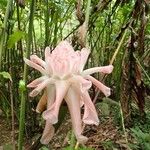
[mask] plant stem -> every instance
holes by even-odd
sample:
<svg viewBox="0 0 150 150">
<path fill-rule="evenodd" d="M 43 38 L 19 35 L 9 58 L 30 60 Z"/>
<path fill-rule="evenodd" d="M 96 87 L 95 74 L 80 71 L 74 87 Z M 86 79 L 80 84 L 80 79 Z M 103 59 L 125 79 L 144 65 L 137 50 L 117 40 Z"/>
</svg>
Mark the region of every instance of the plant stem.
<svg viewBox="0 0 150 150">
<path fill-rule="evenodd" d="M 116 50 L 115 49 L 115 53 L 114 53 L 112 58 L 110 62 L 110 65 L 112 65 L 121 47 L 123 43 L 127 33 L 127 29 L 126 29 L 121 39 L 121 41 L 120 41 L 118 46 Z"/>
<path fill-rule="evenodd" d="M 119 102 L 119 106 L 120 110 L 121 120 L 122 127 L 124 134 L 126 143 L 128 143 L 127 135 L 126 132 L 125 127 L 123 114 L 122 107 L 120 101 Z"/>
<path fill-rule="evenodd" d="M 11 104 L 11 108 L 12 122 L 12 138 L 13 150 L 17 149 L 15 147 L 15 130 L 14 123 L 15 125 L 14 116 L 14 108 L 13 95 L 12 86 L 13 88 L 12 83 L 12 81 L 8 82 L 10 83 L 10 94 Z"/>
<path fill-rule="evenodd" d="M 86 12 L 85 17 L 85 21 L 87 28 L 88 26 L 90 13 L 90 10 L 91 0 L 88 0 L 87 3 Z"/>
<path fill-rule="evenodd" d="M 3 49 L 5 46 L 4 45 L 6 34 L 7 25 L 9 16 L 11 9 L 11 5 L 12 7 L 13 0 L 8 0 L 6 10 L 4 21 L 3 27 L 0 40 L 0 71 L 1 69 L 2 65 L 1 67 L 2 63 L 2 57 Z"/>
<path fill-rule="evenodd" d="M 22 40 L 19 40 L 18 43 L 19 47 L 19 51 L 21 58 L 20 56 L 21 60 L 22 67 L 23 69 L 23 49 Z M 20 14 L 19 7 L 18 3 L 16 3 L 17 11 L 17 18 L 18 26 L 18 30 L 21 30 L 20 20 L 20 16 L 19 12 Z"/>
<path fill-rule="evenodd" d="M 91 0 L 88 0 L 87 3 L 86 11 L 85 18 L 85 22 L 86 30 L 85 39 L 86 47 L 88 48 L 89 47 L 88 44 L 88 40 L 87 36 L 88 26 L 89 21 L 90 11 Z"/>
<path fill-rule="evenodd" d="M 123 113 L 121 103 L 119 100 L 119 105 L 121 118 L 121 122 L 124 135 L 127 146 L 127 149 L 130 150 L 131 150 L 129 146 L 128 145 L 128 140 L 126 131 L 125 126 Z"/>
<path fill-rule="evenodd" d="M 24 135 L 25 121 L 25 107 L 26 103 L 25 102 L 26 92 L 22 90 L 21 91 L 21 102 L 20 115 L 19 130 L 19 137 L 18 146 L 18 150 L 22 150 L 23 148 L 23 139 Z M 35 4 L 35 0 L 33 0 L 31 1 L 30 10 L 29 24 L 28 31 L 28 41 L 27 46 L 26 57 L 28 58 L 30 54 L 32 42 L 32 36 L 33 26 L 34 10 Z M 28 71 L 26 63 L 24 66 L 24 70 L 23 79 L 26 85 Z"/>
<path fill-rule="evenodd" d="M 45 2 L 46 7 L 45 14 L 45 47 L 49 45 L 49 14 L 50 16 L 49 10 L 50 12 L 49 5 L 49 1 L 47 0 Z"/>
</svg>

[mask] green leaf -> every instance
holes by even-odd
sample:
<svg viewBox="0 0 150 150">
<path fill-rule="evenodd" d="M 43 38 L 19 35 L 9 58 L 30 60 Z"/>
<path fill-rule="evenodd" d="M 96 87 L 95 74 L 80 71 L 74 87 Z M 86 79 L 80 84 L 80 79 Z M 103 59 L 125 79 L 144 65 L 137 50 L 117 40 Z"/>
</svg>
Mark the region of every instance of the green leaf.
<svg viewBox="0 0 150 150">
<path fill-rule="evenodd" d="M 3 150 L 13 150 L 13 145 L 11 144 L 6 144 L 3 146 Z"/>
<path fill-rule="evenodd" d="M 101 103 L 97 103 L 96 106 L 99 107 L 97 108 L 101 110 L 101 111 L 104 116 L 108 116 L 110 113 L 110 109 L 108 104 L 104 102 L 99 102 Z"/>
<path fill-rule="evenodd" d="M 0 0 L 0 4 L 1 8 L 5 8 L 7 5 L 7 1 L 5 0 Z"/>
<path fill-rule="evenodd" d="M 2 77 L 6 79 L 10 79 L 11 82 L 12 80 L 11 75 L 7 72 L 3 71 L 4 72 L 0 72 L 0 75 L 4 76 Z"/>
<path fill-rule="evenodd" d="M 19 30 L 10 35 L 9 39 L 8 40 L 8 48 L 12 48 L 15 44 L 16 43 L 24 37 L 25 33 L 22 31 Z"/>
</svg>

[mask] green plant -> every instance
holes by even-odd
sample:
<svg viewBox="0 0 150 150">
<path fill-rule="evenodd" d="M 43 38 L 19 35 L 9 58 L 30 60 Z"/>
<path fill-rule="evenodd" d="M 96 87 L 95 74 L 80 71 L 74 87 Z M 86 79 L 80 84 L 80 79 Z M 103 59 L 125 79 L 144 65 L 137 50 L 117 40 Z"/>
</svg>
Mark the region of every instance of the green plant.
<svg viewBox="0 0 150 150">
<path fill-rule="evenodd" d="M 147 132 L 144 132 L 137 127 L 135 128 L 131 128 L 133 138 L 134 137 L 135 138 L 137 146 L 141 149 L 146 150 L 150 150 L 150 133 L 149 132 L 145 133 Z"/>
<path fill-rule="evenodd" d="M 0 103 L 1 109 L 2 109 L 4 113 L 7 118 L 10 116 L 10 110 L 11 104 L 7 98 L 6 94 L 5 96 L 5 91 L 4 90 L 0 90 L 0 101 L 1 99 Z M 7 72 L 3 71 L 1 72 L 0 73 L 0 88 L 3 88 L 1 87 L 5 88 L 5 86 L 4 85 L 8 82 L 6 81 L 11 81 L 12 83 L 12 78 L 10 74 Z M 7 90 L 6 88 L 5 90 Z"/>
<path fill-rule="evenodd" d="M 24 89 L 24 88 L 22 88 L 21 91 L 21 105 L 20 112 L 19 127 L 19 133 L 18 146 L 18 150 L 22 150 L 23 148 L 23 139 L 24 135 L 25 121 L 25 115 L 26 107 L 25 109 L 26 103 L 26 94 L 27 94 Z M 30 15 L 29 20 L 28 35 L 28 41 L 27 46 L 26 57 L 29 57 L 31 51 L 32 41 L 33 43 L 33 38 L 32 34 L 33 28 L 34 15 L 35 5 L 36 4 L 35 0 L 32 0 L 30 4 Z M 24 82 L 21 82 L 20 83 L 20 87 L 22 87 L 26 84 L 27 80 L 28 70 L 26 64 L 24 65 L 24 69 L 23 78 Z M 23 85 L 21 84 L 23 83 Z"/>
<path fill-rule="evenodd" d="M 91 53 L 86 67 L 90 68 L 90 67 L 108 64 L 114 54 L 114 73 L 106 79 L 105 83 L 111 86 L 113 93 L 111 97 L 117 104 L 121 99 L 121 105 L 119 110 L 118 105 L 115 105 L 110 108 L 105 105 L 101 106 L 104 116 L 108 116 L 113 114 L 114 120 L 120 128 L 126 125 L 132 124 L 134 129 L 137 127 L 144 133 L 150 130 L 149 99 L 149 89 L 150 81 L 149 72 L 150 36 L 150 24 L 148 10 L 148 2 L 143 0 L 139 4 L 139 0 L 132 1 L 126 0 L 122 1 L 116 0 L 91 0 L 91 4 L 87 7 L 88 1 L 73 0 L 41 1 L 36 1 L 36 9 L 30 9 L 31 0 L 16 0 L 0 0 L 0 53 L 0 108 L 3 112 L 3 116 L 10 122 L 11 108 L 11 97 L 13 98 L 14 104 L 15 123 L 17 124 L 19 119 L 21 128 L 19 134 L 24 134 L 24 124 L 26 124 L 26 129 L 31 131 L 25 135 L 31 137 L 35 134 L 37 134 L 37 117 L 34 113 L 35 108 L 38 98 L 33 101 L 30 97 L 26 97 L 27 91 L 25 87 L 26 82 L 38 77 L 40 75 L 33 71 L 27 72 L 26 66 L 24 67 L 23 56 L 29 57 L 28 53 L 32 54 L 36 53 L 39 57 L 43 57 L 43 48 L 50 45 L 51 50 L 62 40 L 67 38 L 72 44 L 77 51 L 82 46 L 80 42 L 80 35 L 78 36 L 78 30 L 82 25 L 85 20 L 87 23 L 88 29 L 86 34 L 86 42 L 91 50 Z M 138 108 L 134 116 L 132 116 L 134 112 L 132 105 L 132 94 L 135 95 L 133 88 L 135 89 L 136 93 L 140 93 L 143 97 L 136 96 L 135 100 L 142 103 L 137 103 L 137 107 L 145 106 L 146 118 L 140 118 Z M 143 90 L 136 91 L 137 88 L 142 88 L 133 83 L 133 78 L 139 83 L 143 84 Z M 133 68 L 133 64 L 137 64 L 141 70 L 136 75 L 136 68 Z M 96 90 L 94 86 L 90 93 L 94 98 Z M 100 80 L 104 77 L 98 74 L 93 75 Z M 10 79 L 14 80 L 12 86 L 10 89 Z M 21 105 L 21 117 L 17 120 L 20 110 Z M 100 99 L 104 96 L 102 95 L 95 98 L 95 103 L 97 98 Z M 8 73 L 11 69 L 11 79 Z M 34 18 L 29 14 L 33 14 L 32 11 L 34 11 Z M 57 123 L 57 129 L 61 124 L 62 123 Z M 140 145 L 133 145 L 134 149 Z M 62 122 L 64 117 L 60 116 Z M 11 88 L 13 95 L 10 94 Z M 144 105 L 144 97 L 146 100 Z M 66 114 L 64 110 L 62 114 Z M 128 120 L 130 124 L 125 122 Z M 123 115 L 118 113 L 120 111 Z M 128 112 L 125 115 L 124 112 Z M 23 82 L 18 81 L 23 80 Z"/>
<path fill-rule="evenodd" d="M 94 149 L 86 147 L 80 147 L 76 150 L 94 150 Z M 65 148 L 62 149 L 65 150 L 75 150 L 69 147 L 65 147 Z"/>
<path fill-rule="evenodd" d="M 105 141 L 101 143 L 104 149 L 105 150 L 112 150 L 116 148 L 114 142 L 110 140 L 106 141 Z"/>
</svg>

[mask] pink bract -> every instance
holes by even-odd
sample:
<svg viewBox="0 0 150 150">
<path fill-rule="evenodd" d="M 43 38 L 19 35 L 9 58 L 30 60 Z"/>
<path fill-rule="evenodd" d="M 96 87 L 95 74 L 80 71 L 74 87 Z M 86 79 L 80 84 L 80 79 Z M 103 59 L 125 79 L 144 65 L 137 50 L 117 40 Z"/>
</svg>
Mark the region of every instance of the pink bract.
<svg viewBox="0 0 150 150">
<path fill-rule="evenodd" d="M 108 73 L 107 74 L 112 72 L 114 66 L 110 65 L 101 67 L 96 67 L 85 70 L 83 70 L 87 60 L 90 53 L 88 49 L 84 48 L 80 51 L 74 51 L 73 47 L 66 41 L 61 41 L 57 46 L 51 53 L 49 46 L 45 50 L 45 62 L 36 55 L 31 55 L 30 60 L 23 58 L 26 64 L 41 72 L 42 77 L 36 79 L 26 86 L 34 89 L 30 94 L 31 98 L 37 95 L 43 90 L 45 91 L 44 94 L 38 104 L 36 112 L 41 112 L 44 110 L 44 106 L 47 105 L 47 109 L 43 113 L 43 117 L 46 121 L 45 127 L 41 141 L 44 144 L 48 144 L 52 137 L 54 133 L 54 129 L 53 124 L 57 123 L 58 119 L 59 109 L 61 105 L 63 100 L 65 100 L 68 106 L 70 112 L 72 123 L 73 130 L 78 142 L 83 143 L 87 141 L 87 137 L 82 135 L 82 120 L 86 124 L 93 124 L 98 125 L 99 121 L 95 107 L 89 95 L 88 91 L 93 83 L 97 88 L 103 92 L 105 96 L 110 96 L 110 89 L 90 75 L 96 72 Z M 81 111 L 80 109 L 84 104 L 84 114 L 82 119 L 81 117 Z"/>
</svg>

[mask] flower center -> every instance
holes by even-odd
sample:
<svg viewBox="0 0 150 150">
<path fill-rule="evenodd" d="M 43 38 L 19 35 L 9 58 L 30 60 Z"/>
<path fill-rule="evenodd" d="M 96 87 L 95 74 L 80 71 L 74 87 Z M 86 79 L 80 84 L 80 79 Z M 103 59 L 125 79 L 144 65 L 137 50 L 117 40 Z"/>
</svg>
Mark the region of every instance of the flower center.
<svg viewBox="0 0 150 150">
<path fill-rule="evenodd" d="M 67 80 L 73 76 L 72 74 L 67 74 L 69 75 L 62 76 L 62 77 L 55 75 L 52 76 L 53 79 L 60 80 Z"/>
</svg>

